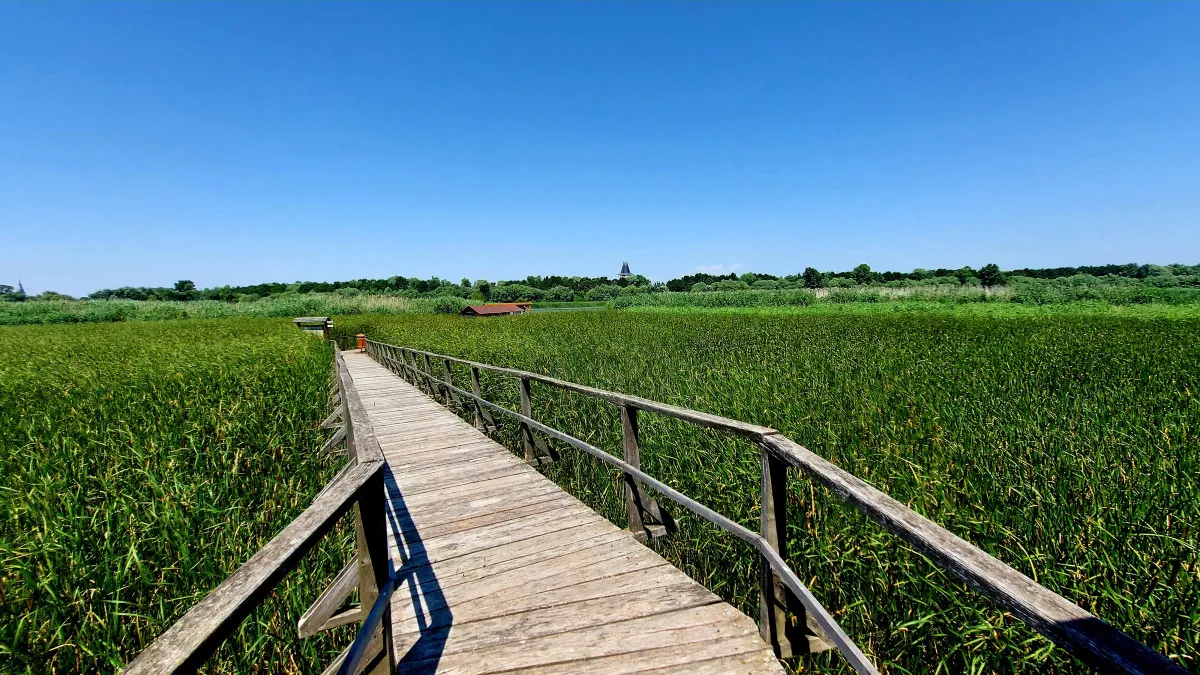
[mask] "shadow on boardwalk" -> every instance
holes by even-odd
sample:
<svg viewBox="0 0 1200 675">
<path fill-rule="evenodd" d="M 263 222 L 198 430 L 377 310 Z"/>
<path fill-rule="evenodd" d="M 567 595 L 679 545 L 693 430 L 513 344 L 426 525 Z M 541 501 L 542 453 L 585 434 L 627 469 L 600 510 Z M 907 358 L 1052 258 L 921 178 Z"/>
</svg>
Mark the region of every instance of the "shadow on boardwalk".
<svg viewBox="0 0 1200 675">
<path fill-rule="evenodd" d="M 388 516 L 389 522 L 401 559 L 401 565 L 396 574 L 396 593 L 409 593 L 420 636 L 403 655 L 398 654 L 397 670 L 406 674 L 431 673 L 436 671 L 453 622 L 453 615 L 446 601 L 417 529 L 411 518 L 400 489 L 389 467 L 385 471 L 384 481 L 390 506 Z"/>
</svg>

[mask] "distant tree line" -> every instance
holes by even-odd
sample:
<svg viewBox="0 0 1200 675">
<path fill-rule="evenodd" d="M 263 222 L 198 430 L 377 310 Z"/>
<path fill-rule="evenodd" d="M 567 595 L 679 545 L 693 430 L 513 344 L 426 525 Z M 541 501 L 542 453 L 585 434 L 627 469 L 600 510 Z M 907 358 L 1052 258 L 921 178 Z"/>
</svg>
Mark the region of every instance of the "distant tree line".
<svg viewBox="0 0 1200 675">
<path fill-rule="evenodd" d="M 683 276 L 666 282 L 667 289 L 676 292 L 694 292 L 727 290 L 815 288 L 879 284 L 898 286 L 953 284 L 989 287 L 1005 285 L 1009 279 L 1054 279 L 1078 277 L 1115 278 L 1145 280 L 1152 285 L 1167 286 L 1200 286 L 1200 265 L 1175 264 L 1164 266 L 1130 263 L 1131 264 L 1048 268 L 1023 268 L 1005 271 L 992 263 L 977 269 L 971 267 L 926 269 L 918 268 L 910 272 L 874 271 L 866 264 L 861 264 L 850 270 L 823 272 L 809 266 L 800 274 L 781 276 L 749 272 L 741 274 L 714 275 L 701 273 Z"/>
<path fill-rule="evenodd" d="M 199 290 L 191 280 L 180 280 L 171 287 L 125 287 L 100 290 L 88 295 L 88 299 L 167 300 L 178 301 L 213 300 L 229 302 L 243 302 L 292 294 L 335 293 L 344 295 L 371 294 L 397 295 L 411 298 L 450 296 L 479 300 L 499 302 L 529 300 L 569 301 L 594 299 L 607 300 L 629 290 L 648 291 L 655 286 L 644 276 L 635 275 L 625 278 L 566 276 L 529 276 L 524 279 L 494 282 L 464 279 L 457 283 L 436 277 L 425 279 L 395 276 L 384 279 L 363 279 L 329 282 L 301 281 L 290 283 L 276 282 L 242 286 L 221 286 Z"/>
<path fill-rule="evenodd" d="M 781 276 L 753 272 L 719 275 L 695 273 L 656 284 L 640 274 L 622 278 L 549 275 L 494 282 L 464 279 L 457 283 L 434 276 L 428 279 L 394 276 L 384 279 L 362 279 L 328 282 L 310 281 L 278 282 L 239 286 L 223 286 L 200 289 L 190 280 L 180 280 L 170 287 L 126 287 L 99 290 L 86 297 L 96 299 L 251 302 L 262 298 L 314 293 L 334 293 L 344 295 L 374 294 L 421 298 L 451 296 L 470 300 L 500 302 L 527 301 L 569 302 L 574 301 L 606 301 L 624 295 L 666 291 L 695 292 L 756 289 L 760 290 L 881 285 L 895 286 L 957 284 L 988 287 L 1001 286 L 1013 279 L 1117 279 L 1140 280 L 1154 286 L 1200 286 L 1200 265 L 1165 265 L 1133 264 L 1045 268 L 1023 268 L 1003 271 L 993 263 L 977 269 L 967 266 L 958 268 L 916 269 L 909 272 L 874 271 L 866 263 L 844 271 L 820 271 L 810 266 L 797 274 Z M 0 284 L 0 301 L 60 300 L 72 298 L 52 291 L 29 297 L 20 283 L 16 287 Z"/>
</svg>

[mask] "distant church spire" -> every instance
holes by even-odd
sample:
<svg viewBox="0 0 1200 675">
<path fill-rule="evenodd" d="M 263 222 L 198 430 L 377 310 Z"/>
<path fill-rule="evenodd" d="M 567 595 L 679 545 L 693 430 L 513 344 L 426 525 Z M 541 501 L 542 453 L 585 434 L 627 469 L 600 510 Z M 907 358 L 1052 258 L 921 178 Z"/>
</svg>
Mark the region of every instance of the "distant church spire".
<svg viewBox="0 0 1200 675">
<path fill-rule="evenodd" d="M 632 276 L 630 269 L 629 264 L 626 260 L 622 265 L 619 277 L 623 279 Z"/>
</svg>

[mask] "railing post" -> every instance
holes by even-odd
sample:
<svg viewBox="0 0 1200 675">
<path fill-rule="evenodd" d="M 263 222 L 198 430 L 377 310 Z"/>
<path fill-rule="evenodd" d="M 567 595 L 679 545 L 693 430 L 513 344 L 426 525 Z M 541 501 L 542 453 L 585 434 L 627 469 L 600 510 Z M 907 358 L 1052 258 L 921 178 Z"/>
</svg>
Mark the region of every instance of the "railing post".
<svg viewBox="0 0 1200 675">
<path fill-rule="evenodd" d="M 430 396 L 436 400 L 438 397 L 437 387 L 433 384 L 432 377 L 432 367 L 429 355 L 427 353 L 423 355 L 424 371 L 427 377 L 423 378 L 427 385 Z"/>
<path fill-rule="evenodd" d="M 388 581 L 390 551 L 387 543 L 386 500 L 384 475 L 381 471 L 378 478 L 365 485 L 355 506 L 356 540 L 358 551 L 358 589 L 362 620 L 366 620 L 367 614 L 379 596 L 379 591 Z M 390 607 L 385 607 L 383 619 L 367 649 L 368 655 L 381 647 L 385 655 L 363 672 L 379 675 L 391 674 L 395 669 L 395 660 L 391 634 Z"/>
<path fill-rule="evenodd" d="M 764 557 L 762 563 L 760 606 L 760 632 L 762 639 L 770 645 L 779 659 L 824 651 L 832 647 L 816 624 L 810 621 L 804 606 L 790 591 L 770 566 Z M 762 460 L 761 533 L 771 547 L 783 558 L 787 556 L 787 463 L 764 448 L 760 448 Z M 789 614 L 797 618 L 794 626 L 789 619 Z"/>
<path fill-rule="evenodd" d="M 532 428 L 526 423 L 522 421 L 521 425 L 525 460 L 533 465 L 538 462 L 538 458 L 534 450 L 534 440 Z M 532 410 L 530 390 L 530 381 L 526 378 L 522 376 L 519 380 L 520 392 L 520 403 L 522 415 L 528 418 L 532 418 Z"/>
<path fill-rule="evenodd" d="M 786 464 L 761 448 L 762 474 L 761 511 L 761 533 L 768 543 L 782 557 L 786 556 L 787 544 L 786 488 L 787 484 Z M 764 558 L 762 562 L 760 608 L 760 635 L 772 647 L 777 657 L 788 658 L 799 652 L 793 649 L 786 610 L 789 592 Z"/>
<path fill-rule="evenodd" d="M 389 551 L 387 542 L 386 501 L 385 486 L 382 472 L 378 478 L 364 486 L 354 506 L 354 514 L 359 605 L 361 612 L 361 620 L 365 620 L 368 612 L 378 597 L 379 591 L 387 581 Z M 379 633 L 373 636 L 368 652 L 375 650 L 375 641 L 381 641 L 379 646 L 386 651 L 386 657 L 364 672 L 380 675 L 394 671 L 394 657 L 390 631 L 390 620 L 386 616 Z M 346 453 L 352 464 L 357 464 L 359 459 L 352 418 L 348 409 L 346 393 L 342 392 L 343 417 L 346 433 L 345 443 Z"/>
<path fill-rule="evenodd" d="M 630 531 L 637 540 L 644 542 L 649 539 L 665 536 L 676 531 L 676 524 L 669 514 L 660 507 L 656 500 L 649 496 L 640 482 L 631 475 L 625 472 L 624 477 L 628 524 Z M 624 461 L 636 468 L 640 469 L 640 453 L 638 419 L 638 408 L 623 404 L 619 406 L 622 425 L 622 444 Z"/>
<path fill-rule="evenodd" d="M 479 373 L 478 367 L 470 367 L 471 377 L 472 393 L 477 397 L 482 398 Z M 475 413 L 474 418 L 474 426 L 481 431 L 485 429 L 482 412 L 482 407 L 478 400 L 473 400 Z"/>
<path fill-rule="evenodd" d="M 626 405 L 620 405 L 620 413 L 622 428 L 622 444 L 624 461 L 636 468 L 640 468 L 640 450 L 639 446 L 637 409 Z M 629 473 L 624 474 L 628 527 L 631 533 L 640 541 L 644 541 L 648 538 L 642 518 L 642 510 L 637 501 L 640 497 L 636 480 Z"/>
<path fill-rule="evenodd" d="M 417 384 L 410 370 L 408 349 L 402 347 L 399 349 L 400 359 L 402 363 L 403 377 L 412 384 Z"/>
<path fill-rule="evenodd" d="M 451 361 L 447 358 L 443 359 L 444 373 L 443 380 L 447 386 L 445 390 L 446 401 L 448 405 L 452 401 L 456 404 L 460 403 L 458 397 L 452 390 L 453 383 Z"/>
</svg>

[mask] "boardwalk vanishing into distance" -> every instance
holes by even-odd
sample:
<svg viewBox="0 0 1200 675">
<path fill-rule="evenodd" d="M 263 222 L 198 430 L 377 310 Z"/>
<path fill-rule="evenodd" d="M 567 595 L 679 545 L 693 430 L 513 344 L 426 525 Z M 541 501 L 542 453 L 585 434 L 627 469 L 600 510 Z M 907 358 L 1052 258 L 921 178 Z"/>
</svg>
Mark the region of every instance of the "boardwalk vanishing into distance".
<svg viewBox="0 0 1200 675">
<path fill-rule="evenodd" d="M 401 672 L 499 672 L 530 668 L 545 673 L 597 672 L 783 673 L 775 656 L 759 636 L 756 624 L 620 529 L 543 477 L 536 469 L 364 354 L 348 353 L 343 356 L 389 467 L 385 480 L 393 521 L 387 536 L 400 577 L 391 602 L 392 638 Z"/>
<path fill-rule="evenodd" d="M 1173 662 L 864 482 L 769 428 L 525 372 L 358 338 L 358 349 L 336 352 L 330 415 L 321 425 L 333 431 L 322 451 L 343 451 L 349 461 L 306 510 L 130 663 L 124 673 L 194 672 L 300 560 L 345 514 L 354 514 L 356 554 L 297 623 L 301 639 L 340 625 L 358 624 L 356 639 L 325 669 L 325 673 L 783 673 L 779 659 L 835 649 L 858 674 L 878 671 L 787 564 L 787 471 L 801 470 L 972 588 L 1100 672 L 1185 673 Z M 753 441 L 762 453 L 761 528 L 757 533 L 704 506 L 639 468 L 638 412 L 664 415 Z M 757 623 L 685 575 L 641 542 L 674 532 L 674 519 L 652 494 L 734 535 L 761 555 L 760 610 Z M 532 382 L 602 399 L 618 408 L 623 432 L 622 454 L 617 456 L 542 424 L 532 417 Z M 542 475 L 536 468 L 566 450 L 583 452 L 623 475 L 629 529 L 619 529 Z M 519 385 L 520 412 L 506 409 L 482 397 L 480 371 L 511 377 Z M 487 436 L 501 414 L 520 423 L 523 458 Z M 472 425 L 442 403 L 474 415 Z"/>
</svg>

